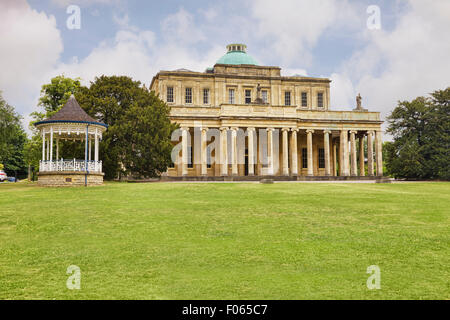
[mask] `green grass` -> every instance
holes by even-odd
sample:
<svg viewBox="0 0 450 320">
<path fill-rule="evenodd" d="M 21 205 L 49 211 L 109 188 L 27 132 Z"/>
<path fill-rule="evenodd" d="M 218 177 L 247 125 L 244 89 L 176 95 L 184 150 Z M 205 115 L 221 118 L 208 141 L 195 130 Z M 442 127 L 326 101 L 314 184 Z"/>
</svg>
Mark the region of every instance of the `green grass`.
<svg viewBox="0 0 450 320">
<path fill-rule="evenodd" d="M 230 183 L 165 183 L 143 184 L 109 183 L 104 186 L 88 188 L 42 188 L 26 183 L 0 185 L 0 299 L 450 299 L 450 183 L 354 184 L 278 183 L 274 184 Z M 81 290 L 68 290 L 66 269 L 70 264 L 81 267 Z M 367 290 L 368 265 L 378 265 L 381 270 L 381 290 Z"/>
</svg>

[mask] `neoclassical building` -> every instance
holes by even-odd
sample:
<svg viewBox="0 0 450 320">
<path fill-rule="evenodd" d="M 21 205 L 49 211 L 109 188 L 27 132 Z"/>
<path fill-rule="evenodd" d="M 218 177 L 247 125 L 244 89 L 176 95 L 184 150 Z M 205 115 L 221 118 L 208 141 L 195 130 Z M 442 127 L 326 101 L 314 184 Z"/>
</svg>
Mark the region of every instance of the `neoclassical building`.
<svg viewBox="0 0 450 320">
<path fill-rule="evenodd" d="M 330 179 L 342 177 L 382 176 L 382 146 L 380 113 L 367 111 L 361 107 L 361 97 L 357 96 L 357 107 L 352 111 L 340 111 L 330 110 L 330 79 L 299 76 L 282 76 L 280 67 L 261 66 L 247 53 L 245 44 L 229 44 L 225 55 L 219 59 L 215 65 L 204 72 L 196 72 L 184 69 L 161 71 L 153 77 L 150 87 L 171 107 L 170 120 L 179 124 L 181 129 L 173 134 L 174 146 L 173 166 L 165 174 L 170 177 L 230 177 L 261 176 L 288 177 L 293 180 L 314 177 L 326 177 Z M 367 153 L 364 147 L 367 139 Z"/>
</svg>

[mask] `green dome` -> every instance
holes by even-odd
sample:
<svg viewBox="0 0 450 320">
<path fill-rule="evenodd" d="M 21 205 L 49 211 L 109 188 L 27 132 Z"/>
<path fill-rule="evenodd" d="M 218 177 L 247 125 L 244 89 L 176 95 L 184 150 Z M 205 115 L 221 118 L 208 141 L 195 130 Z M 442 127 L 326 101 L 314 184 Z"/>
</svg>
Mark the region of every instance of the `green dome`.
<svg viewBox="0 0 450 320">
<path fill-rule="evenodd" d="M 227 46 L 228 52 L 217 61 L 216 64 L 243 65 L 241 64 L 252 65 L 258 65 L 258 64 L 255 59 L 246 53 L 246 45 L 242 44 L 231 44 Z"/>
</svg>

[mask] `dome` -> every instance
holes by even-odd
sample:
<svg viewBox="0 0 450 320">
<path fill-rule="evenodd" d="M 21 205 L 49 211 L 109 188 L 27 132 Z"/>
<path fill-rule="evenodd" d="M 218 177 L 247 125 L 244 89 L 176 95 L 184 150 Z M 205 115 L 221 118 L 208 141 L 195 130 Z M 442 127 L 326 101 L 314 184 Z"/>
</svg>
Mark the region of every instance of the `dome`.
<svg viewBox="0 0 450 320">
<path fill-rule="evenodd" d="M 246 44 L 229 44 L 227 47 L 228 52 L 217 61 L 216 64 L 242 65 L 258 65 L 255 59 L 246 53 Z"/>
</svg>

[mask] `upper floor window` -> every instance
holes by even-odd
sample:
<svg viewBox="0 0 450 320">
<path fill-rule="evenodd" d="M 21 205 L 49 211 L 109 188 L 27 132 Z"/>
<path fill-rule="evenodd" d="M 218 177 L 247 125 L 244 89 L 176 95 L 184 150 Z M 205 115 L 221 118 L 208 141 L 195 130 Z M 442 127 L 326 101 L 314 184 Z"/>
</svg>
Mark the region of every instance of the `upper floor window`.
<svg viewBox="0 0 450 320">
<path fill-rule="evenodd" d="M 235 89 L 230 89 L 228 90 L 229 96 L 229 104 L 235 104 Z"/>
<path fill-rule="evenodd" d="M 245 102 L 246 104 L 250 104 L 251 102 L 251 90 L 245 90 Z"/>
<path fill-rule="evenodd" d="M 324 148 L 319 148 L 318 151 L 318 162 L 319 168 L 325 168 L 325 155 Z"/>
<path fill-rule="evenodd" d="M 185 91 L 185 103 L 187 104 L 191 104 L 192 102 L 192 88 L 186 88 Z"/>
<path fill-rule="evenodd" d="M 167 102 L 169 103 L 173 103 L 174 101 L 174 94 L 173 87 L 167 87 Z"/>
<path fill-rule="evenodd" d="M 210 98 L 210 90 L 208 88 L 204 88 L 206 89 L 203 89 L 203 104 L 209 104 Z"/>
<path fill-rule="evenodd" d="M 324 107 L 323 100 L 323 93 L 321 92 L 319 92 L 317 96 L 317 104 L 318 108 L 322 108 Z"/>
<path fill-rule="evenodd" d="M 264 103 L 267 103 L 268 101 L 268 94 L 267 90 L 262 90 L 261 93 L 261 97 Z"/>
<path fill-rule="evenodd" d="M 301 106 L 303 107 L 307 107 L 307 92 L 302 92 L 301 95 Z"/>
<path fill-rule="evenodd" d="M 291 104 L 291 93 L 290 91 L 286 91 L 285 94 L 285 104 L 286 106 L 290 106 Z"/>
</svg>

